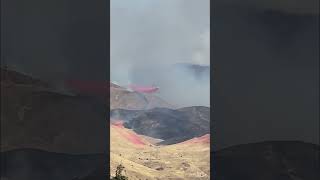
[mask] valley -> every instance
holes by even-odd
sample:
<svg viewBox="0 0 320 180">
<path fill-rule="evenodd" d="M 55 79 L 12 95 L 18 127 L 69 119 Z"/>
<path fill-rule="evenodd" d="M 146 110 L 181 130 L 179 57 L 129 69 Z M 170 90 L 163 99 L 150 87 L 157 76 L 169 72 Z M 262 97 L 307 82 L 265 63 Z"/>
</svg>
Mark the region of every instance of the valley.
<svg viewBox="0 0 320 180">
<path fill-rule="evenodd" d="M 110 124 L 110 172 L 113 177 L 119 163 L 125 167 L 124 173 L 130 180 L 151 179 L 168 179 L 205 180 L 210 179 L 210 131 L 209 127 L 210 119 L 210 113 L 209 108 L 205 107 L 172 108 L 166 101 L 154 95 L 147 95 L 137 92 L 129 92 L 124 88 L 111 84 L 111 90 L 110 97 L 111 101 Z M 150 106 L 148 101 L 141 101 L 144 99 L 151 100 L 152 106 Z M 134 109 L 130 105 L 136 105 Z"/>
</svg>

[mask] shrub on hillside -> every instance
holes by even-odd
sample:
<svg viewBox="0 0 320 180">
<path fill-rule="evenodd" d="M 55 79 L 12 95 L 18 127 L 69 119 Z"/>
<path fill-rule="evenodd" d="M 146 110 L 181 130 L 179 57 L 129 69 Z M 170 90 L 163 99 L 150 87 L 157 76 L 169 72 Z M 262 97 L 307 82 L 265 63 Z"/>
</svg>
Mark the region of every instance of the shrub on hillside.
<svg viewBox="0 0 320 180">
<path fill-rule="evenodd" d="M 128 180 L 128 177 L 127 177 L 123 175 L 122 174 L 123 169 L 124 171 L 124 166 L 122 166 L 121 164 L 117 166 L 116 172 L 116 176 L 111 178 L 111 180 Z"/>
</svg>

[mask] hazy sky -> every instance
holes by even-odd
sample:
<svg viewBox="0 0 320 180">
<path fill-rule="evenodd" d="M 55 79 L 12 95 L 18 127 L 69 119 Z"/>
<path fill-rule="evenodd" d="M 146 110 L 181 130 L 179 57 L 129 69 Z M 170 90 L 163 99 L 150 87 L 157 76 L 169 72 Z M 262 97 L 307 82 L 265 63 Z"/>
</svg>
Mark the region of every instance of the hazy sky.
<svg viewBox="0 0 320 180">
<path fill-rule="evenodd" d="M 209 65 L 209 34 L 210 36 L 209 21 L 209 0 L 202 0 L 198 1 L 190 0 L 138 0 L 134 1 L 128 0 L 111 0 L 111 79 L 125 83 L 130 79 L 136 68 L 140 69 L 143 67 L 162 65 L 169 65 L 182 62 Z"/>
<path fill-rule="evenodd" d="M 170 99 L 171 103 L 180 106 L 202 105 L 209 106 L 209 73 L 205 80 L 196 78 L 190 72 L 172 72 L 169 67 L 177 63 L 188 63 L 206 65 L 210 65 L 210 31 L 209 27 L 210 23 L 209 0 L 202 0 L 198 1 L 192 0 L 111 0 L 111 80 L 123 85 L 131 83 L 135 83 L 143 85 L 150 85 L 154 84 L 160 87 L 160 95 L 166 100 Z"/>
</svg>

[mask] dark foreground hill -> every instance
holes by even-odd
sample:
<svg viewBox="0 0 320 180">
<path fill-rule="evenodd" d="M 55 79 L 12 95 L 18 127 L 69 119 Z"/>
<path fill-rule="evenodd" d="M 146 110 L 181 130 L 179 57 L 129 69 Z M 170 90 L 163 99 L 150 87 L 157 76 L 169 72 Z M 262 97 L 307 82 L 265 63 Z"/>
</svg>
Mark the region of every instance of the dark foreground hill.
<svg viewBox="0 0 320 180">
<path fill-rule="evenodd" d="M 98 175 L 103 173 L 104 162 L 106 161 L 104 155 L 100 154 L 74 155 L 62 153 L 56 153 L 33 149 L 19 149 L 21 150 L 16 150 L 4 152 L 1 153 L 1 179 L 20 180 L 71 180 L 75 178 L 79 178 L 86 177 L 93 173 L 98 174 Z"/>
<path fill-rule="evenodd" d="M 238 179 L 239 180 L 255 180 L 259 179 L 264 180 L 314 180 L 320 179 L 319 170 L 319 145 L 312 144 L 295 141 L 270 141 L 268 142 L 264 142 L 238 145 L 223 149 L 213 154 L 213 159 L 214 173 L 211 175 L 217 179 L 230 180 Z"/>
<path fill-rule="evenodd" d="M 33 148 L 56 152 L 73 153 L 99 153 L 104 151 L 106 145 L 100 142 L 107 142 L 106 136 L 108 132 L 106 126 L 108 123 L 105 117 L 106 109 L 106 103 L 95 97 L 81 96 L 72 96 L 58 93 L 43 82 L 27 75 L 12 71 L 8 72 L 1 70 L 1 99 L 1 151 L 5 151 L 24 148 Z"/>
<path fill-rule="evenodd" d="M 129 128 L 140 134 L 163 140 L 160 144 L 173 144 L 177 143 L 196 137 L 202 136 L 206 134 L 210 133 L 210 109 L 207 107 L 202 107 L 198 106 L 196 107 L 188 107 L 175 110 L 166 108 L 156 108 L 149 110 L 129 110 L 119 109 L 111 111 L 111 119 L 123 120 L 125 127 Z"/>
</svg>

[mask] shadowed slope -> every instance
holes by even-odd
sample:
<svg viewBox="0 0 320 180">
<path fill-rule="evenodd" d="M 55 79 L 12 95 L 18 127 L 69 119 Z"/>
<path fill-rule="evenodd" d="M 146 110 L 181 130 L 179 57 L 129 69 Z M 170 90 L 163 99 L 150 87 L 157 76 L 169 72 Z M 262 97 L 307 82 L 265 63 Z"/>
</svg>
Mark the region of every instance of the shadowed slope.
<svg viewBox="0 0 320 180">
<path fill-rule="evenodd" d="M 207 107 L 202 107 L 199 106 L 195 107 L 188 107 L 175 110 L 171 109 L 163 108 L 153 108 L 155 109 L 137 111 L 120 109 L 114 110 L 111 111 L 111 117 L 117 119 L 123 119 L 125 123 L 124 126 L 131 129 L 139 134 L 165 140 L 160 143 L 162 144 L 173 144 L 210 133 L 209 125 L 210 121 L 210 109 Z"/>
<path fill-rule="evenodd" d="M 54 92 L 52 89 L 44 88 L 46 84 L 31 77 L 17 72 L 13 72 L 1 78 L 1 151 L 5 151 L 14 149 L 31 148 L 60 152 L 75 153 L 102 153 L 107 145 L 100 143 L 105 141 L 106 134 L 105 103 L 98 99 L 92 97 L 76 96 L 71 96 Z M 9 84 L 4 82 L 10 82 Z"/>
<path fill-rule="evenodd" d="M 265 142 L 246 144 L 234 146 L 220 150 L 214 153 L 214 160 L 215 172 L 214 176 L 218 179 L 232 180 L 237 179 L 255 180 L 260 179 L 287 180 L 315 180 L 320 178 L 319 171 L 319 157 L 320 149 L 318 145 L 294 141 L 268 141 Z"/>
<path fill-rule="evenodd" d="M 98 167 L 103 167 L 104 162 L 102 154 L 75 155 L 60 153 L 49 152 L 40 150 L 32 149 L 20 149 L 18 150 L 9 151 L 5 152 L 1 152 L 1 178 L 7 178 L 11 180 L 54 180 L 70 180 L 76 177 L 84 177 L 95 171 Z"/>
</svg>

